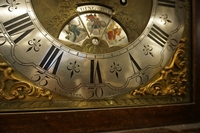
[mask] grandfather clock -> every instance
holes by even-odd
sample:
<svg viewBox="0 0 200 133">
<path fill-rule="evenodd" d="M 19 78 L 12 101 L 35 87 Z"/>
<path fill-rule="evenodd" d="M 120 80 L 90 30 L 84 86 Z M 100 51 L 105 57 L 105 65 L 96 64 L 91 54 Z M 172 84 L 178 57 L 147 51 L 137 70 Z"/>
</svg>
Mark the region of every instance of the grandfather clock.
<svg viewBox="0 0 200 133">
<path fill-rule="evenodd" d="M 184 124 L 196 123 L 200 121 L 200 100 L 197 95 L 200 94 L 198 80 L 200 62 L 198 61 L 200 40 L 199 37 L 199 27 L 200 19 L 198 15 L 200 2 L 187 0 L 103 0 L 99 1 L 91 0 L 1 0 L 0 5 L 0 96 L 0 132 L 108 132 L 126 130 L 130 130 L 148 128 Z"/>
</svg>

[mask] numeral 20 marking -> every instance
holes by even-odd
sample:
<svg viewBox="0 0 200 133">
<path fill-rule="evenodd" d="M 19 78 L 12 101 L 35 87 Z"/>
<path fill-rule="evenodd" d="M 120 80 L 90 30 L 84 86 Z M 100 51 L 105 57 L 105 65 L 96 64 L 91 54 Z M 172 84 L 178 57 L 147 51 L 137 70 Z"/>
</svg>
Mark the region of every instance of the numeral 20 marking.
<svg viewBox="0 0 200 133">
<path fill-rule="evenodd" d="M 18 34 L 20 35 L 16 38 L 15 38 L 13 42 L 16 44 L 31 32 L 34 30 L 34 26 L 28 14 L 29 13 L 24 13 L 26 14 L 23 14 L 17 17 L 3 23 L 3 24 L 5 27 L 5 28 L 10 36 L 16 35 Z"/>
</svg>

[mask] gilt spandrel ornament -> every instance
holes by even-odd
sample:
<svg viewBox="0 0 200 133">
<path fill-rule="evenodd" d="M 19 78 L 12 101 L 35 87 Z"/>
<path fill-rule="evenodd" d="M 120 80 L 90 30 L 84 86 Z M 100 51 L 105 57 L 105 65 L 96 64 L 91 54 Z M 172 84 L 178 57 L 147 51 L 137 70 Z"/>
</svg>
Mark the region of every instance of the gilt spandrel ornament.
<svg viewBox="0 0 200 133">
<path fill-rule="evenodd" d="M 50 91 L 45 90 L 41 88 L 31 84 L 26 81 L 24 81 L 21 79 L 15 76 L 13 72 L 14 70 L 8 64 L 4 62 L 5 63 L 0 63 L 0 69 L 1 75 L 0 84 L 1 82 L 0 91 L 0 100 L 12 100 L 21 99 L 25 99 L 28 97 L 26 96 L 38 97 L 36 98 L 43 97 L 47 97 L 50 101 L 52 98 Z"/>
<path fill-rule="evenodd" d="M 161 96 L 170 95 L 174 95 L 172 96 L 181 95 L 186 95 L 187 92 L 186 87 L 187 78 L 186 76 L 187 70 L 186 65 L 185 48 L 185 41 L 188 39 L 184 38 L 182 38 L 178 48 L 171 61 L 169 64 L 170 65 L 165 66 L 163 70 L 160 72 L 159 77 L 144 87 L 142 87 L 133 91 L 132 94 L 135 95 L 156 95 L 154 96 L 163 95 Z"/>
</svg>

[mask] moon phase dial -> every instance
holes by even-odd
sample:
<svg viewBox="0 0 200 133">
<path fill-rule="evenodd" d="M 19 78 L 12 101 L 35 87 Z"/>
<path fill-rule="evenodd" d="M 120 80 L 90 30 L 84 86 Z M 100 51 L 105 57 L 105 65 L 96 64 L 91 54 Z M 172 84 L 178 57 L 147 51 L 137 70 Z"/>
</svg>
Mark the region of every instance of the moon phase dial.
<svg viewBox="0 0 200 133">
<path fill-rule="evenodd" d="M 141 0 L 139 3 L 137 0 L 127 1 L 128 0 L 122 1 L 115 0 L 111 2 L 107 2 L 106 0 L 92 2 L 92 6 L 89 1 L 82 2 L 84 1 L 79 0 L 64 2 L 60 0 L 57 4 L 52 1 L 46 1 L 41 2 L 44 3 L 42 9 L 37 1 L 32 1 L 33 7 L 38 18 L 47 31 L 59 41 L 66 46 L 78 51 L 90 54 L 101 54 L 113 52 L 124 48 L 131 43 L 136 40 L 146 27 L 150 17 L 152 8 L 152 1 L 148 1 Z M 94 37 L 98 38 L 100 44 L 98 45 L 85 44 L 94 38 Z M 41 14 L 41 10 L 49 10 L 53 13 L 47 13 L 45 16 Z M 139 15 L 143 12 L 143 16 Z M 147 5 L 144 7 L 143 5 Z"/>
</svg>

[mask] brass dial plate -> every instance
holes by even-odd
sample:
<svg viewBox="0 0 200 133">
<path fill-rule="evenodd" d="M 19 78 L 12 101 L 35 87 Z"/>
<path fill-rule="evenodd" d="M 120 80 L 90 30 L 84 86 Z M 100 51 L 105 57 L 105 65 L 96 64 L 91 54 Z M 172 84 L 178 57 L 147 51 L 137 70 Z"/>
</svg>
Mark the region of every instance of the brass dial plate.
<svg viewBox="0 0 200 133">
<path fill-rule="evenodd" d="M 15 8 L 11 8 L 9 1 L 1 1 L 0 5 L 9 5 L 1 8 L 0 21 L 1 38 L 0 45 L 0 52 L 9 63 L 30 80 L 39 86 L 65 96 L 91 99 L 108 98 L 128 92 L 144 85 L 150 81 L 169 61 L 177 48 L 178 44 L 183 32 L 184 28 L 185 15 L 184 0 L 175 0 L 169 1 L 165 0 L 139 1 L 134 0 L 128 1 L 121 5 L 120 1 L 84 1 L 80 0 L 74 1 L 41 1 L 22 0 L 13 3 Z M 114 29 L 118 30 L 115 34 Z M 7 14 L 6 18 L 4 14 Z"/>
</svg>

